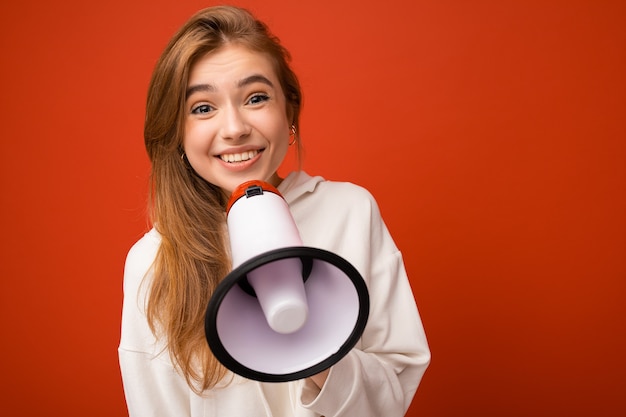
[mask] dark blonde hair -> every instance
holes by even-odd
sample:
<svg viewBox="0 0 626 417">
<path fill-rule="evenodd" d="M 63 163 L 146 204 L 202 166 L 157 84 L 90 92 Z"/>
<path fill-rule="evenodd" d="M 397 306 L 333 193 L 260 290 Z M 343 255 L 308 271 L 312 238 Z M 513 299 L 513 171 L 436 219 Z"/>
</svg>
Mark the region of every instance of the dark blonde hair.
<svg viewBox="0 0 626 417">
<path fill-rule="evenodd" d="M 219 188 L 199 177 L 181 156 L 184 133 L 186 92 L 190 70 L 198 59 L 229 44 L 239 44 L 269 57 L 286 98 L 286 113 L 298 132 L 301 103 L 301 92 L 297 78 L 289 65 L 290 55 L 263 23 L 257 20 L 247 11 L 236 7 L 221 6 L 204 9 L 192 16 L 172 38 L 157 63 L 149 87 L 144 132 L 145 145 L 151 162 L 150 210 L 152 223 L 163 238 L 154 265 L 154 275 L 147 301 L 147 319 L 154 334 L 165 338 L 172 361 L 185 377 L 190 387 L 198 393 L 214 386 L 226 375 L 226 371 L 210 352 L 204 333 L 204 317 L 209 298 L 220 280 L 229 272 L 231 265 L 225 237 L 225 209 L 226 198 Z M 301 140 L 297 140 L 298 154 Z"/>
</svg>

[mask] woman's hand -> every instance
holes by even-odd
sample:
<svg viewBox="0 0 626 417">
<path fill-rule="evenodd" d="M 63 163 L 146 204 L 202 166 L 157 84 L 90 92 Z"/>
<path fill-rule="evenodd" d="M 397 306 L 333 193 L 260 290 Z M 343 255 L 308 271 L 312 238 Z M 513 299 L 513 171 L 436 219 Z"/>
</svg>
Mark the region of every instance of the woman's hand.
<svg viewBox="0 0 626 417">
<path fill-rule="evenodd" d="M 330 371 L 330 368 L 329 368 L 317 374 L 310 377 L 310 378 L 318 387 L 321 390 L 327 378 Z"/>
</svg>

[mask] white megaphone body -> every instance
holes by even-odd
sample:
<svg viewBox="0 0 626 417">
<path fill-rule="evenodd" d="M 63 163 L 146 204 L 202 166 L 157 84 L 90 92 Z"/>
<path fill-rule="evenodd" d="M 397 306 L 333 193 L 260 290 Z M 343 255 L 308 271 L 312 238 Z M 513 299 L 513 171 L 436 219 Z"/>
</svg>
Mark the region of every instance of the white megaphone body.
<svg viewBox="0 0 626 417">
<path fill-rule="evenodd" d="M 228 369 L 247 378 L 267 382 L 284 382 L 308 377 L 329 368 L 347 354 L 354 346 L 364 330 L 369 315 L 369 296 L 365 282 L 357 270 L 344 258 L 325 250 L 304 246 L 287 204 L 276 188 L 262 181 L 251 181 L 240 185 L 233 193 L 227 207 L 227 222 L 234 270 L 221 281 L 210 300 L 205 317 L 206 338 L 215 357 Z"/>
</svg>

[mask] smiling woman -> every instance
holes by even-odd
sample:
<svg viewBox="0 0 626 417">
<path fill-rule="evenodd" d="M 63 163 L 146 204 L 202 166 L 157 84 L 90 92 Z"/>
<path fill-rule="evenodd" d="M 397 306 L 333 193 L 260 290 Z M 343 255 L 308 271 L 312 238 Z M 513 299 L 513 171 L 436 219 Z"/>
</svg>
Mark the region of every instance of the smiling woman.
<svg viewBox="0 0 626 417">
<path fill-rule="evenodd" d="M 295 416 L 304 417 L 346 415 L 364 417 L 400 417 L 406 412 L 431 357 L 401 256 L 381 218 L 377 205 L 370 193 L 354 184 L 333 182 L 296 171 L 281 179 L 277 171 L 292 144 L 299 153 L 299 120 L 301 97 L 299 82 L 288 64 L 289 55 L 263 24 L 241 8 L 217 7 L 203 10 L 191 18 L 172 39 L 157 64 L 149 87 L 144 136 L 152 166 L 151 209 L 153 228 L 133 246 L 127 257 L 124 280 L 125 292 L 119 357 L 130 416 L 205 416 L 208 409 L 211 415 L 256 417 L 273 416 Z M 264 181 L 282 193 L 302 237 L 303 244 L 332 252 L 347 260 L 362 275 L 371 299 L 369 321 L 355 347 L 350 346 L 340 360 L 296 381 L 273 383 L 250 380 L 226 370 L 210 351 L 205 338 L 205 313 L 209 299 L 232 267 L 225 214 L 228 197 L 238 186 L 251 180 Z"/>
</svg>

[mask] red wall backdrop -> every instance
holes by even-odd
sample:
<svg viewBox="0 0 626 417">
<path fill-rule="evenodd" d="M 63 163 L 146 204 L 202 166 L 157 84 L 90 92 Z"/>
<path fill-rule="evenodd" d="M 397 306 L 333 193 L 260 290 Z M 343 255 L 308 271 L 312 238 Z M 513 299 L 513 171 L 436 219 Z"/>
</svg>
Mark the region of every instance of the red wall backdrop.
<svg viewBox="0 0 626 417">
<path fill-rule="evenodd" d="M 306 147 L 305 167 L 309 172 L 364 185 L 373 192 L 404 256 L 434 355 L 409 416 L 616 416 L 625 414 L 626 334 L 626 2 L 605 0 L 347 1 L 238 0 L 268 22 L 291 51 L 306 94 L 302 130 Z M 123 261 L 128 248 L 146 229 L 144 210 L 148 165 L 142 143 L 143 108 L 148 80 L 155 60 L 174 30 L 192 13 L 210 1 L 4 1 L 0 7 L 1 224 L 0 307 L 3 367 L 1 377 L 2 416 L 125 416 L 125 407 L 117 361 Z"/>
</svg>

